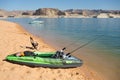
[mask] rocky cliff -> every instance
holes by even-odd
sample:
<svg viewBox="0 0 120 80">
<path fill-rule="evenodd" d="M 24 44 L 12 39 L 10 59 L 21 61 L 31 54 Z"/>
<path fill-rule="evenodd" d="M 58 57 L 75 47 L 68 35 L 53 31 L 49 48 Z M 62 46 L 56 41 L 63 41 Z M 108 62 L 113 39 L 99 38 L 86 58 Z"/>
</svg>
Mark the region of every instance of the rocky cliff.
<svg viewBox="0 0 120 80">
<path fill-rule="evenodd" d="M 75 9 L 61 10 L 53 8 L 40 8 L 36 10 L 30 10 L 32 11 L 28 10 L 27 11 L 23 10 L 25 11 L 21 10 L 12 11 L 8 11 L 1 9 L 0 10 L 0 17 L 31 17 L 29 16 L 35 17 L 33 16 L 40 17 L 47 17 L 45 18 L 50 17 L 52 18 L 53 17 L 59 18 L 57 17 L 64 17 L 69 18 L 67 17 L 72 18 L 120 18 L 120 10 L 100 10 L 102 9 L 98 10 L 89 10 Z"/>
<path fill-rule="evenodd" d="M 41 8 L 37 10 L 36 10 L 34 14 L 32 15 L 37 15 L 50 16 L 56 16 L 65 15 L 65 13 L 57 9 L 51 8 Z"/>
<path fill-rule="evenodd" d="M 19 10 L 13 11 L 9 11 L 1 9 L 0 10 L 0 17 L 12 17 L 25 15 L 33 15 L 34 11 L 25 11 Z"/>
</svg>

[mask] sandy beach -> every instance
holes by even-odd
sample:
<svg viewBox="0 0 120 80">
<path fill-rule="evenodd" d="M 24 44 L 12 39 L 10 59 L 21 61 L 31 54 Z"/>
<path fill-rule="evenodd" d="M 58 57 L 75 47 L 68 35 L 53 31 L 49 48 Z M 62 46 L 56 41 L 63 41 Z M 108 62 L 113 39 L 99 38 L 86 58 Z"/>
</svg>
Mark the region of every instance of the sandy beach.
<svg viewBox="0 0 120 80">
<path fill-rule="evenodd" d="M 28 46 L 31 47 L 31 46 L 30 42 L 29 37 L 32 36 L 34 40 L 38 42 L 39 46 L 38 52 L 39 51 L 56 51 L 51 46 L 46 44 L 43 40 L 34 36 L 26 31 L 18 24 L 12 22 L 4 21 L 0 20 L 0 76 L 1 80 L 105 80 L 93 70 L 92 71 L 89 67 L 84 64 L 83 65 L 83 66 L 75 68 L 63 69 L 55 69 L 39 67 L 32 68 L 27 66 L 22 65 L 14 64 L 4 61 L 3 61 L 7 55 L 27 50 L 31 50 L 29 49 L 24 47 Z"/>
</svg>

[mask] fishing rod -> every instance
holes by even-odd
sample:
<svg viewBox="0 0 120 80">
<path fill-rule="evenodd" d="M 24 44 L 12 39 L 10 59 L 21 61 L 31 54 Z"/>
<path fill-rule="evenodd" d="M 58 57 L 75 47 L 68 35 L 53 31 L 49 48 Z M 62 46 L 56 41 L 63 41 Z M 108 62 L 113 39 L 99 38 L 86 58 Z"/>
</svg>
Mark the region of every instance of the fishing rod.
<svg viewBox="0 0 120 80">
<path fill-rule="evenodd" d="M 65 47 L 64 47 L 60 50 L 64 50 L 70 46 L 75 44 L 78 40 L 81 40 L 79 39 L 75 41 Z"/>
<path fill-rule="evenodd" d="M 101 38 L 97 36 L 97 37 L 93 39 L 82 45 L 78 47 L 72 51 L 66 54 L 66 56 L 67 56 L 80 49 L 81 48 L 86 46 L 99 38 Z M 103 36 L 102 34 L 101 36 Z"/>
</svg>

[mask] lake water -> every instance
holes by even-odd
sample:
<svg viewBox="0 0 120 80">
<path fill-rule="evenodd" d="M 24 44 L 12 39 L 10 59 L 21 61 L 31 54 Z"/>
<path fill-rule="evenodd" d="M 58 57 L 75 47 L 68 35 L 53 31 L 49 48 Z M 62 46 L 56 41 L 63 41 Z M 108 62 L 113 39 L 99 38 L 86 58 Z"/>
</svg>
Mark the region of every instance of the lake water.
<svg viewBox="0 0 120 80">
<path fill-rule="evenodd" d="M 101 19 L 91 18 L 87 19 L 73 18 L 40 18 L 36 20 L 39 20 L 44 21 L 44 24 L 28 24 L 29 22 L 33 20 L 34 19 L 28 18 L 17 18 L 15 19 L 13 18 L 6 19 L 20 24 L 28 31 L 33 34 L 42 38 L 46 41 L 45 42 L 51 45 L 58 50 L 64 47 L 67 47 L 67 50 L 65 51 L 69 52 L 79 47 L 80 46 L 85 44 L 89 42 L 89 41 L 93 41 L 92 42 L 73 53 L 72 54 L 80 58 L 84 61 L 84 65 L 86 65 L 95 70 L 101 75 L 104 77 L 106 77 L 106 80 L 120 80 L 120 39 L 120 19 L 116 18 L 116 19 L 111 18 L 107 19 Z"/>
</svg>

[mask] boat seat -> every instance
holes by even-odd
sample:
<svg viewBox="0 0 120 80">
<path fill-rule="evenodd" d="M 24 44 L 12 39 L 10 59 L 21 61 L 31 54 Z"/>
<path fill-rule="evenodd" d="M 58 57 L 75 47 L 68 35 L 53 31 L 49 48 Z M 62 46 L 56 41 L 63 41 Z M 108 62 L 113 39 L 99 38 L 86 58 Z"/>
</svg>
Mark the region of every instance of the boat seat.
<svg viewBox="0 0 120 80">
<path fill-rule="evenodd" d="M 29 51 L 24 51 L 24 56 L 37 56 L 33 53 L 35 52 Z"/>
</svg>

